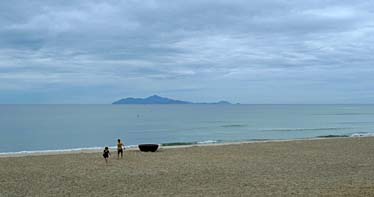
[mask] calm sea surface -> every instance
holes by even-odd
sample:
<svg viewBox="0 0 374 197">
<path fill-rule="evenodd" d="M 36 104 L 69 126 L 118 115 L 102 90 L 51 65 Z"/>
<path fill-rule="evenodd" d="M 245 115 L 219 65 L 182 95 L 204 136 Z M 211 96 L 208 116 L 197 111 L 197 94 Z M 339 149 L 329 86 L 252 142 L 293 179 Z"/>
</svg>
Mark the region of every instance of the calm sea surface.
<svg viewBox="0 0 374 197">
<path fill-rule="evenodd" d="M 115 145 L 117 137 L 123 139 L 126 145 L 135 145 L 143 143 L 161 143 L 165 144 L 184 143 L 211 143 L 258 140 L 314 138 L 319 136 L 340 135 L 348 136 L 361 135 L 371 135 L 374 131 L 374 105 L 0 105 L 0 153 L 26 151 L 53 150 L 73 149 L 111 146 Z"/>
</svg>

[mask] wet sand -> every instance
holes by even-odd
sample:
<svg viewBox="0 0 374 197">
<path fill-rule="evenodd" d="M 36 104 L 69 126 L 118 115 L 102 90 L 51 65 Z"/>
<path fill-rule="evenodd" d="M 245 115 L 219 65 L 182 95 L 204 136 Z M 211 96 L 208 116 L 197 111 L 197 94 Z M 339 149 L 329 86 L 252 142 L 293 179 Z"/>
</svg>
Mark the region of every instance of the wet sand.
<svg viewBox="0 0 374 197">
<path fill-rule="evenodd" d="M 134 150 L 126 151 L 123 159 L 117 160 L 114 150 L 107 166 L 100 153 L 83 153 L 12 157 L 0 157 L 0 196 L 150 196 L 374 196 L 374 137 L 365 138 L 348 138 L 278 142 L 252 143 L 212 146 L 200 146 L 169 149 L 163 148 L 155 153 L 145 153 Z"/>
</svg>

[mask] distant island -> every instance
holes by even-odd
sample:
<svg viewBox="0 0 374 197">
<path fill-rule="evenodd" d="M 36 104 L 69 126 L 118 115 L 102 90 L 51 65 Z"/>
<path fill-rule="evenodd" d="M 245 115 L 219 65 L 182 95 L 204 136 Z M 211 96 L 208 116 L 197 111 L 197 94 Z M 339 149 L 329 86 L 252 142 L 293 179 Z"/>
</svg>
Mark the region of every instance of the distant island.
<svg viewBox="0 0 374 197">
<path fill-rule="evenodd" d="M 146 98 L 134 98 L 130 97 L 122 99 L 119 100 L 112 103 L 113 104 L 231 104 L 230 102 L 224 101 L 215 102 L 209 103 L 197 103 L 186 101 L 177 100 L 159 96 L 158 95 L 154 95 Z"/>
</svg>

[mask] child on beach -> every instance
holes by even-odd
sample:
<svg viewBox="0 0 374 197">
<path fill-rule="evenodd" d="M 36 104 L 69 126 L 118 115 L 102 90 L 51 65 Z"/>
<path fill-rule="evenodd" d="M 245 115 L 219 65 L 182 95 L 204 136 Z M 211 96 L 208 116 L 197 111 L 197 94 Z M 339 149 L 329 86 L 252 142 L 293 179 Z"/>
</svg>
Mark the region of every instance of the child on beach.
<svg viewBox="0 0 374 197">
<path fill-rule="evenodd" d="M 103 152 L 103 156 L 106 162 L 107 165 L 108 163 L 108 159 L 111 154 L 108 147 L 105 147 L 104 151 Z"/>
<path fill-rule="evenodd" d="M 121 141 L 121 139 L 118 139 L 117 146 L 117 155 L 119 160 L 119 156 L 121 153 L 121 158 L 123 158 L 123 150 L 125 149 L 124 145 Z"/>
</svg>

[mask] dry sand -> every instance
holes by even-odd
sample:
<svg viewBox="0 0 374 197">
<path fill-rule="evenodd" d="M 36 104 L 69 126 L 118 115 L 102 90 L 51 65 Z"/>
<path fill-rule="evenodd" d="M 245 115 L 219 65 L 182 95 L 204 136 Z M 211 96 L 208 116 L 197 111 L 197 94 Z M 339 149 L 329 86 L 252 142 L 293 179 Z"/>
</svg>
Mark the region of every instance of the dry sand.
<svg viewBox="0 0 374 197">
<path fill-rule="evenodd" d="M 144 153 L 137 151 L 126 151 L 123 159 L 117 160 L 114 151 L 109 165 L 106 165 L 100 153 L 64 154 L 0 158 L 0 196 L 149 196 L 374 196 L 374 138 L 352 138 L 279 142 L 257 143 L 250 143 L 216 146 L 195 147 L 172 149 L 163 149 L 155 153 Z"/>
</svg>

